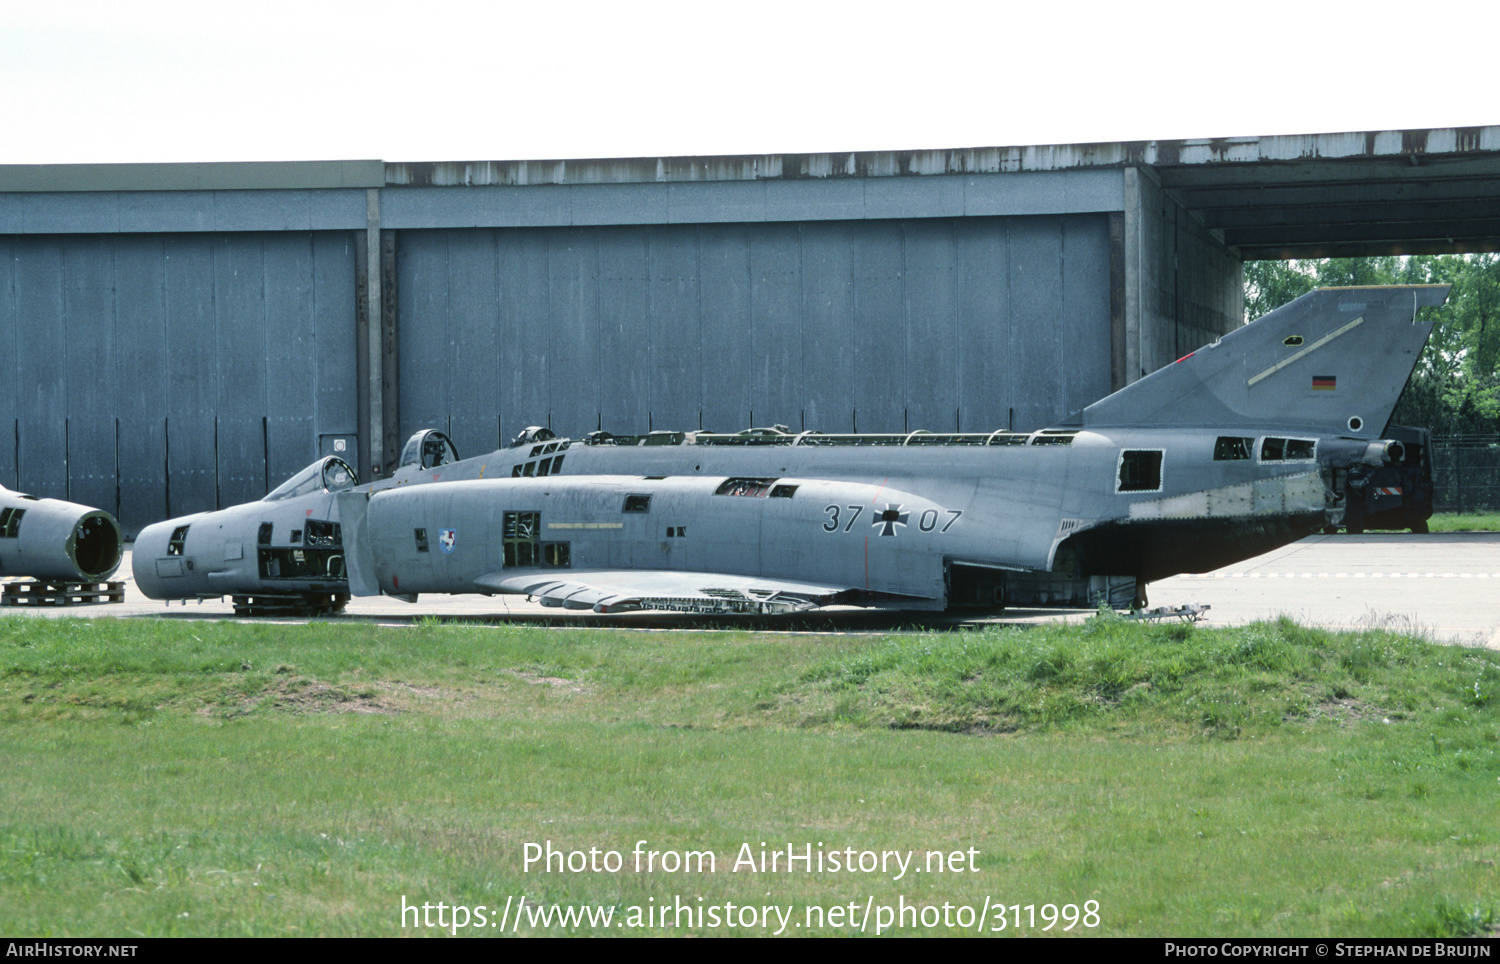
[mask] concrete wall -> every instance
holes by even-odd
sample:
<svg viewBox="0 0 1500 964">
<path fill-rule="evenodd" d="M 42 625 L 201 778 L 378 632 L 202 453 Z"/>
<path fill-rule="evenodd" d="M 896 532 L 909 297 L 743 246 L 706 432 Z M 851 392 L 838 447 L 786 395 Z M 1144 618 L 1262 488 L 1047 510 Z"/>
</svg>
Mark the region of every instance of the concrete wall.
<svg viewBox="0 0 1500 964">
<path fill-rule="evenodd" d="M 1167 194 L 1147 169 L 1130 168 L 1125 171 L 1125 199 L 1126 375 L 1131 382 L 1216 339 L 1241 324 L 1243 313 L 1243 262 Z"/>
</svg>

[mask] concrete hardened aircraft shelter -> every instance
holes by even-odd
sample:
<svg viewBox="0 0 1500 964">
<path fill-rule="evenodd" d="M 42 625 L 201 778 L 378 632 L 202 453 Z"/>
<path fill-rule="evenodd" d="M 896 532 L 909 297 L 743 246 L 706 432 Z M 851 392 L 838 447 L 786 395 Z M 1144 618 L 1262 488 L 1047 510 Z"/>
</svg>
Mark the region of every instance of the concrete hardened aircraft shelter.
<svg viewBox="0 0 1500 964">
<path fill-rule="evenodd" d="M 1500 126 L 1443 130 L 879 153 L 453 163 L 323 162 L 218 164 L 0 166 L 0 485 L 114 511 L 128 535 L 155 519 L 256 499 L 318 455 L 341 452 L 365 475 L 389 471 L 407 434 L 425 426 L 448 431 L 465 456 L 495 448 L 525 425 L 546 424 L 561 435 L 771 425 L 835 432 L 1030 430 L 1057 420 L 1241 324 L 1243 259 L 1493 249 L 1500 234 Z"/>
</svg>

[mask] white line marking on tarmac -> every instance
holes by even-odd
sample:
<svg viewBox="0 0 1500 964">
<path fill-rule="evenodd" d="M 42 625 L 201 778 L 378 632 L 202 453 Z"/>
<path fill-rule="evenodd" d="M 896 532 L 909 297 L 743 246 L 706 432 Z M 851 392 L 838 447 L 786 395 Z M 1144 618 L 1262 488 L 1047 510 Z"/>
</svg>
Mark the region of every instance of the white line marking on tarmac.
<svg viewBox="0 0 1500 964">
<path fill-rule="evenodd" d="M 1431 579 L 1435 578 L 1454 579 L 1476 578 L 1480 579 L 1495 578 L 1500 579 L 1500 573 L 1454 573 L 1450 572 L 1438 573 L 1395 572 L 1391 573 L 1335 573 L 1319 572 L 1287 573 L 1235 572 L 1229 573 L 1215 572 L 1213 573 L 1184 573 L 1172 578 L 1196 579 L 1201 578 L 1329 578 L 1384 578 Z"/>
</svg>

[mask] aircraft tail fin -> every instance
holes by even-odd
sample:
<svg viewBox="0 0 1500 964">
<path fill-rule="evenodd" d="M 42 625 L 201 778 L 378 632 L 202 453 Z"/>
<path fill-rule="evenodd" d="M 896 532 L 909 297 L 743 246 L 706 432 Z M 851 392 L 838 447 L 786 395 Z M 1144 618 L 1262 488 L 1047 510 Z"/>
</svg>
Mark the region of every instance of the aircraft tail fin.
<svg viewBox="0 0 1500 964">
<path fill-rule="evenodd" d="M 1087 407 L 1082 414 L 1085 427 L 1252 427 L 1272 425 L 1317 434 L 1377 438 L 1382 434 L 1430 332 L 1433 323 L 1417 319 L 1417 308 L 1443 305 L 1449 291 L 1448 285 L 1319 288 Z"/>
</svg>

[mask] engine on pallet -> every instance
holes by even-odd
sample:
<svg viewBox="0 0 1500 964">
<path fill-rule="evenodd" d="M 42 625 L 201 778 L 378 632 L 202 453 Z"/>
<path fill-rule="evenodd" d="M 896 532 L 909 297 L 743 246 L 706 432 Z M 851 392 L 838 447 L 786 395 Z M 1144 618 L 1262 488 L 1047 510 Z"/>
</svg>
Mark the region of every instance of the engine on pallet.
<svg viewBox="0 0 1500 964">
<path fill-rule="evenodd" d="M 67 605 L 123 602 L 124 582 L 108 582 L 123 558 L 120 527 L 110 513 L 77 504 L 19 493 L 0 487 L 0 577 L 16 577 L 16 581 L 6 582 L 0 595 L 0 605 Z"/>
</svg>

